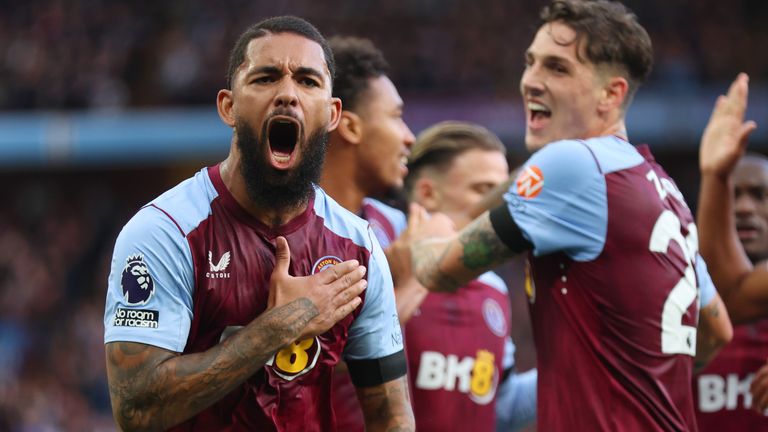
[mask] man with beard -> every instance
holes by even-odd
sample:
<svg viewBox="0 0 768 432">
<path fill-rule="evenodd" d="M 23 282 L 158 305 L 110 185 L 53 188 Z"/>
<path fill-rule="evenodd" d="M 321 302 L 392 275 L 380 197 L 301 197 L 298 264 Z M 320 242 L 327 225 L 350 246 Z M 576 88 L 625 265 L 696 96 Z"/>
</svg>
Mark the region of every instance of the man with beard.
<svg viewBox="0 0 768 432">
<path fill-rule="evenodd" d="M 334 430 L 336 426 L 330 399 L 331 374 L 342 357 L 347 361 L 369 430 L 413 430 L 413 417 L 408 399 L 402 340 L 386 258 L 368 225 L 337 204 L 314 184 L 318 179 L 328 132 L 337 126 L 342 103 L 331 95 L 334 61 L 326 41 L 312 25 L 296 17 L 277 17 L 260 22 L 244 32 L 233 48 L 228 68 L 229 88 L 218 92 L 218 115 L 234 131 L 228 158 L 219 164 L 205 169 L 146 205 L 125 225 L 116 242 L 109 281 L 104 322 L 108 379 L 114 416 L 120 428 L 132 430 Z"/>
</svg>

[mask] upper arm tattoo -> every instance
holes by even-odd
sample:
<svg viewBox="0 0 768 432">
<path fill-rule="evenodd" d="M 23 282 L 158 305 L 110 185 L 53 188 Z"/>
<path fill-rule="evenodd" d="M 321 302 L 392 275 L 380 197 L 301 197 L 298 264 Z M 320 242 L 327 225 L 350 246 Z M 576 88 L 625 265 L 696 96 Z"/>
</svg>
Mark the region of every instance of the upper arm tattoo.
<svg viewBox="0 0 768 432">
<path fill-rule="evenodd" d="M 491 224 L 488 211 L 471 223 L 460 232 L 457 238 L 431 241 L 422 241 L 415 246 L 412 256 L 414 270 L 419 281 L 426 287 L 432 291 L 455 291 L 466 283 L 509 258 L 514 254 L 498 237 Z"/>
<path fill-rule="evenodd" d="M 375 386 L 357 388 L 357 393 L 365 418 L 366 430 L 373 431 L 415 431 L 415 424 L 409 399 L 406 376 Z"/>
<path fill-rule="evenodd" d="M 512 251 L 503 243 L 494 230 L 491 224 L 489 214 L 486 213 L 474 221 L 459 234 L 459 241 L 462 246 L 462 252 L 461 259 L 464 266 L 469 270 L 487 269 L 492 266 L 502 263 L 506 259 L 512 256 Z"/>
</svg>

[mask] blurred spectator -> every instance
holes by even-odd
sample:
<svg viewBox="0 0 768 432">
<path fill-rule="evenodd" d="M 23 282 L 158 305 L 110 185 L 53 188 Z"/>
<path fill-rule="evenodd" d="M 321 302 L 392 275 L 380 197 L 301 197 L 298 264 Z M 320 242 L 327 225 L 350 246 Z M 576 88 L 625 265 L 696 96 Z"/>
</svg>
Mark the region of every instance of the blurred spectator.
<svg viewBox="0 0 768 432">
<path fill-rule="evenodd" d="M 392 77 L 404 93 L 494 94 L 502 97 L 515 95 L 522 67 L 523 50 L 535 27 L 536 13 L 545 0 L 535 2 L 498 0 L 422 0 L 405 2 L 332 0 L 321 2 L 306 0 L 279 2 L 232 0 L 217 2 L 210 0 L 169 1 L 43 0 L 6 0 L 0 8 L 0 109 L 113 109 L 122 107 L 209 103 L 224 84 L 224 69 L 230 43 L 251 22 L 270 15 L 295 14 L 312 20 L 325 34 L 343 33 L 369 37 L 386 52 L 396 76 Z M 768 80 L 768 56 L 757 55 L 768 40 L 763 24 L 768 16 L 767 3 L 751 0 L 724 2 L 717 0 L 625 0 L 648 27 L 658 55 L 655 81 L 675 89 L 685 89 L 703 82 L 731 79 L 734 63 L 742 66 L 754 80 Z"/>
</svg>

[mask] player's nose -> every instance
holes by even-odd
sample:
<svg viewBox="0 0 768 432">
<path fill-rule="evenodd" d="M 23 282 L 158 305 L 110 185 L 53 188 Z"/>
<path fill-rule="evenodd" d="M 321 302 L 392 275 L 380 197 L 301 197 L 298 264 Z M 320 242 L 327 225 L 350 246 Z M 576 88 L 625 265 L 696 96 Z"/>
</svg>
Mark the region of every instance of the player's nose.
<svg viewBox="0 0 768 432">
<path fill-rule="evenodd" d="M 543 93 L 544 85 L 537 72 L 537 68 L 533 67 L 527 67 L 523 73 L 520 83 L 520 90 L 523 97 L 530 96 L 537 96 Z"/>
<path fill-rule="evenodd" d="M 415 140 L 415 136 L 407 124 L 404 121 L 403 125 L 404 129 L 404 143 L 406 147 L 410 149 L 413 144 L 414 144 Z"/>
<path fill-rule="evenodd" d="M 292 80 L 284 79 L 278 87 L 274 99 L 274 103 L 275 107 L 296 107 L 298 104 L 298 93 L 295 85 Z"/>
</svg>

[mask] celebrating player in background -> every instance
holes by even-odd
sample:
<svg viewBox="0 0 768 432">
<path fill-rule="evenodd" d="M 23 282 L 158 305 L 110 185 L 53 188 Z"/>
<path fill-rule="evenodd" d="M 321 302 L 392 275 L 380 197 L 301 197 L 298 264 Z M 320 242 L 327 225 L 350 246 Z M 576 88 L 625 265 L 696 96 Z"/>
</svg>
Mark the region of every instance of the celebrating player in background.
<svg viewBox="0 0 768 432">
<path fill-rule="evenodd" d="M 121 429 L 158 430 L 177 426 L 175 430 L 334 430 L 336 426 L 330 400 L 332 370 L 343 356 L 357 387 L 368 430 L 414 429 L 407 390 L 405 360 L 389 271 L 384 254 L 366 223 L 345 210 L 314 185 L 320 174 L 328 132 L 338 125 L 342 103 L 331 95 L 334 61 L 328 43 L 312 25 L 296 17 L 277 17 L 260 22 L 244 32 L 233 48 L 228 68 L 229 88 L 218 93 L 217 104 L 220 118 L 234 130 L 229 155 L 221 164 L 205 169 L 143 207 L 122 230 L 115 247 L 104 318 L 108 378 L 114 415 Z M 361 278 L 367 267 L 367 282 Z"/>
<path fill-rule="evenodd" d="M 448 240 L 420 242 L 413 250 L 415 270 L 420 281 L 430 290 L 453 290 L 517 253 L 529 251 L 529 276 L 527 285 L 538 364 L 537 427 L 547 431 L 582 430 L 697 430 L 690 385 L 697 338 L 699 280 L 706 276 L 703 260 L 697 259 L 696 231 L 693 218 L 677 187 L 646 149 L 628 144 L 624 116 L 634 93 L 650 72 L 652 61 L 651 41 L 636 19 L 620 2 L 556 0 L 542 10 L 542 23 L 525 55 L 526 67 L 520 83 L 527 116 L 526 147 L 535 153 L 523 166 L 515 184 L 505 196 L 506 203 L 485 213 Z"/>
<path fill-rule="evenodd" d="M 703 370 L 694 378 L 694 391 L 696 395 L 697 418 L 700 431 L 744 430 L 768 430 L 768 417 L 751 410 L 752 400 L 749 389 L 753 375 L 768 360 L 768 317 L 757 321 L 734 326 L 734 336 L 732 342 Z M 744 250 L 752 265 L 765 267 L 768 259 L 768 159 L 761 155 L 748 154 L 739 161 L 732 174 L 734 224 Z M 707 231 L 701 230 L 702 245 L 708 242 Z M 727 227 L 717 227 L 723 231 Z"/>
<path fill-rule="evenodd" d="M 701 232 L 701 250 L 710 266 L 712 276 L 734 321 L 753 325 L 738 325 L 734 347 L 728 347 L 712 366 L 711 374 L 700 376 L 698 386 L 701 411 L 714 414 L 700 414 L 703 420 L 714 425 L 724 425 L 753 430 L 768 425 L 763 413 L 768 407 L 768 367 L 764 366 L 751 380 L 751 375 L 743 376 L 765 364 L 768 309 L 768 268 L 765 261 L 768 256 L 768 161 L 764 156 L 752 155 L 743 156 L 749 135 L 757 127 L 754 121 L 744 121 L 747 106 L 748 76 L 740 74 L 729 89 L 728 94 L 719 98 L 701 141 L 700 154 L 701 183 L 698 216 Z M 743 413 L 743 408 L 749 408 L 750 402 L 756 413 Z M 737 409 L 731 416 L 718 412 Z M 751 386 L 752 395 L 745 394 L 747 386 Z"/>
<path fill-rule="evenodd" d="M 402 189 L 404 177 L 407 173 L 407 158 L 415 138 L 402 117 L 404 104 L 396 88 L 387 75 L 389 67 L 382 53 L 369 39 L 336 36 L 329 40 L 336 59 L 337 71 L 333 92 L 344 103 L 339 125 L 330 135 L 328 152 L 321 179 L 321 186 L 341 205 L 369 222 L 388 258 L 395 286 L 399 316 L 404 323 L 426 294 L 410 271 L 409 235 L 421 221 L 423 212 L 416 207 L 409 216 L 410 228 L 406 225 L 406 217 L 402 212 L 373 198 Z"/>
<path fill-rule="evenodd" d="M 452 293 L 430 293 L 405 327 L 408 361 L 415 419 L 418 431 L 474 430 L 483 431 L 499 430 L 510 431 L 535 420 L 536 386 L 536 370 L 517 375 L 514 371 L 514 348 L 510 335 L 510 308 L 506 284 L 494 272 L 487 272 Z M 444 122 L 431 127 L 420 134 L 409 158 L 409 174 L 406 179 L 406 188 L 410 200 L 422 205 L 428 212 L 442 212 L 452 218 L 459 217 L 493 188 L 507 180 L 509 172 L 505 155 L 506 149 L 498 138 L 486 129 L 472 124 L 457 122 Z"/>
<path fill-rule="evenodd" d="M 748 77 L 741 73 L 731 86 L 727 95 L 719 97 L 701 141 L 700 152 L 701 179 L 698 218 L 701 231 L 701 252 L 709 264 L 712 277 L 734 322 L 741 323 L 768 316 L 768 270 L 762 266 L 753 267 L 748 255 L 751 241 L 759 231 L 749 226 L 736 226 L 732 172 L 745 151 L 749 134 L 757 127 L 754 121 L 744 121 L 748 92 Z M 740 236 L 746 241 L 742 247 Z"/>
<path fill-rule="evenodd" d="M 336 61 L 336 74 L 333 91 L 334 96 L 341 99 L 343 106 L 338 127 L 330 133 L 328 151 L 320 182 L 323 189 L 342 206 L 366 220 L 385 250 L 395 284 L 396 303 L 401 321 L 407 320 L 427 293 L 410 273 L 409 233 L 422 218 L 417 208 L 410 221 L 411 230 L 406 230 L 406 218 L 402 212 L 373 198 L 401 188 L 406 174 L 406 160 L 415 137 L 402 118 L 403 102 L 396 88 L 387 75 L 388 65 L 381 51 L 368 39 L 336 36 L 328 39 Z M 354 395 L 354 388 L 344 367 L 339 367 L 334 375 L 333 406 L 340 430 L 354 431 L 363 429 L 362 413 Z"/>
</svg>

